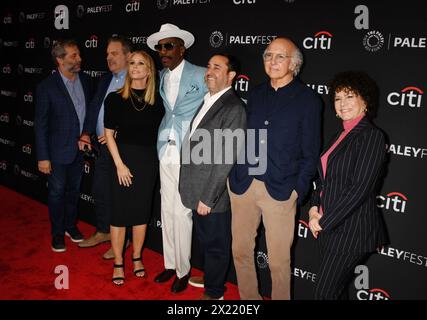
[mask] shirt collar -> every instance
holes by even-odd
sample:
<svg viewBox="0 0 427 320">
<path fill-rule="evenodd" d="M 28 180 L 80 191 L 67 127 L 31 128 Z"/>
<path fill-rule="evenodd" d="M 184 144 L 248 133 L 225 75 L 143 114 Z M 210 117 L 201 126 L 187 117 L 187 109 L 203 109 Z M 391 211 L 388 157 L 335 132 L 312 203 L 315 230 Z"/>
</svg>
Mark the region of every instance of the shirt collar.
<svg viewBox="0 0 427 320">
<path fill-rule="evenodd" d="M 127 70 L 125 69 L 121 71 L 119 71 L 119 72 L 115 74 L 113 72 L 113 77 L 117 79 L 123 80 L 125 77 L 127 73 Z"/>
<path fill-rule="evenodd" d="M 58 69 L 57 70 L 60 74 L 62 79 L 65 84 L 70 83 L 72 84 L 76 82 L 79 78 L 79 74 L 77 72 L 75 80 L 72 80 L 64 76 L 62 72 Z"/>
<path fill-rule="evenodd" d="M 230 87 L 232 86 L 229 86 L 224 89 L 218 92 L 211 96 L 209 92 L 205 95 L 205 101 L 210 100 L 210 99 L 215 100 L 219 98 L 221 96 L 227 91 L 232 88 Z"/>
<path fill-rule="evenodd" d="M 182 73 L 184 66 L 185 62 L 184 58 L 179 65 L 175 68 L 172 70 L 168 69 L 171 76 L 173 75 L 180 76 Z"/>
<path fill-rule="evenodd" d="M 361 120 L 365 115 L 364 111 L 363 113 L 354 119 L 345 121 L 343 121 L 343 127 L 346 132 L 351 131 Z"/>
</svg>

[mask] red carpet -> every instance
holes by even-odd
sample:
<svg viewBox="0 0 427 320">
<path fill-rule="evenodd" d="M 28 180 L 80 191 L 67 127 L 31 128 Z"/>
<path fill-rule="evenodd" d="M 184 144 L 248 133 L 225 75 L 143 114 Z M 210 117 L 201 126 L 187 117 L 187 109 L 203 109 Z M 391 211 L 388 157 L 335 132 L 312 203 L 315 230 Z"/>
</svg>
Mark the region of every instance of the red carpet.
<svg viewBox="0 0 427 320">
<path fill-rule="evenodd" d="M 146 248 L 143 253 L 143 260 L 149 278 L 139 279 L 132 274 L 131 250 L 127 249 L 125 264 L 125 285 L 120 287 L 113 285 L 111 281 L 113 261 L 102 260 L 103 253 L 109 248 L 109 244 L 103 244 L 93 248 L 80 248 L 66 236 L 66 253 L 54 253 L 50 247 L 50 225 L 46 206 L 0 185 L 0 220 L 1 230 L 0 253 L 0 299 L 21 300 L 31 299 L 36 300 L 102 300 L 106 299 L 121 300 L 196 300 L 202 293 L 202 289 L 189 286 L 184 292 L 177 294 L 170 293 L 171 280 L 165 284 L 158 284 L 153 281 L 154 276 L 163 269 L 163 259 L 161 255 Z M 58 276 L 54 271 L 57 265 L 63 265 L 68 267 L 69 275 L 69 289 L 55 289 L 55 280 Z M 225 294 L 225 299 L 232 300 L 239 299 L 237 286 L 227 283 L 227 290 Z M 80 221 L 78 226 L 84 235 L 88 236 L 94 232 L 94 227 Z M 193 269 L 191 274 L 199 275 L 200 271 Z"/>
</svg>

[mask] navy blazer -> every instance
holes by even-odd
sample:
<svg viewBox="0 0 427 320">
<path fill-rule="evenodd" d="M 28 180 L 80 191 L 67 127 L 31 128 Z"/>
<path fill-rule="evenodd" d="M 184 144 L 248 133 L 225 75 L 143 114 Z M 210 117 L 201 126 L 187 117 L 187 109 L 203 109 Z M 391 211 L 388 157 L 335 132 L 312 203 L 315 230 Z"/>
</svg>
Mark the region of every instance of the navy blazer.
<svg viewBox="0 0 427 320">
<path fill-rule="evenodd" d="M 247 129 L 267 129 L 266 172 L 261 176 L 251 176 L 248 171 L 250 167 L 257 167 L 248 163 L 247 156 L 244 164 L 237 163 L 233 168 L 229 177 L 230 188 L 233 193 L 242 194 L 248 189 L 254 177 L 263 181 L 269 194 L 275 199 L 281 201 L 288 200 L 294 189 L 298 194 L 298 203 L 302 202 L 309 190 L 311 181 L 315 174 L 320 150 L 320 128 L 322 103 L 320 97 L 311 89 L 296 78 L 287 85 L 279 89 L 274 93 L 269 81 L 254 88 L 249 95 L 247 110 Z M 267 96 L 276 95 L 275 105 L 266 106 Z"/>
<path fill-rule="evenodd" d="M 48 160 L 62 164 L 68 164 L 74 161 L 78 152 L 78 141 L 80 137 L 80 126 L 77 114 L 71 98 L 58 70 L 44 80 L 38 85 L 36 90 L 35 119 L 34 123 L 37 160 Z M 87 107 L 91 98 L 91 81 L 89 77 L 81 72 L 79 76 L 84 92 L 86 104 Z"/>
<path fill-rule="evenodd" d="M 323 215 L 319 223 L 323 230 L 319 234 L 319 243 L 322 249 L 327 251 L 356 253 L 371 252 L 386 242 L 387 238 L 385 227 L 381 214 L 376 205 L 376 197 L 383 172 L 386 156 L 386 145 L 383 133 L 370 123 L 365 116 L 360 121 L 337 146 L 329 156 L 326 169 L 326 175 L 324 179 L 321 161 L 318 165 L 319 178 L 316 182 L 316 189 L 311 196 L 311 206 L 322 206 Z M 324 152 L 328 150 L 338 138 L 340 134 L 339 132 L 334 139 L 327 145 Z"/>
<path fill-rule="evenodd" d="M 111 72 L 107 72 L 106 74 L 101 77 L 98 84 L 97 89 L 88 107 L 87 106 L 87 111 L 85 120 L 83 128 L 83 132 L 90 134 L 96 134 L 96 129 L 99 112 L 106 96 L 107 91 L 111 82 L 113 75 Z"/>
</svg>

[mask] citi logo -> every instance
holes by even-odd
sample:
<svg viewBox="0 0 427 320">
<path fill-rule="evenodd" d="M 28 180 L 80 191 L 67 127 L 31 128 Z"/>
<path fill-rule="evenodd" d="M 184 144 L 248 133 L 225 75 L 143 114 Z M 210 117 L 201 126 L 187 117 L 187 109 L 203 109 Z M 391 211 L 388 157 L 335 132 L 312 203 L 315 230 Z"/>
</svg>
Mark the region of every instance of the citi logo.
<svg viewBox="0 0 427 320">
<path fill-rule="evenodd" d="M 297 233 L 298 237 L 306 239 L 308 236 L 309 226 L 307 222 L 303 220 L 299 220 L 298 226 L 297 229 Z"/>
<path fill-rule="evenodd" d="M 6 64 L 8 65 L 5 65 L 2 69 L 3 74 L 10 74 L 12 72 L 12 68 L 11 68 L 10 64 Z"/>
<path fill-rule="evenodd" d="M 29 38 L 31 39 L 27 39 L 29 40 L 25 42 L 25 48 L 28 49 L 34 49 L 35 47 L 35 39 L 33 38 Z"/>
<path fill-rule="evenodd" d="M 33 96 L 32 92 L 27 92 L 27 94 L 24 94 L 23 98 L 24 102 L 32 103 L 33 101 Z"/>
<path fill-rule="evenodd" d="M 379 195 L 375 198 L 377 198 L 377 207 L 382 209 L 389 210 L 400 213 L 404 213 L 406 208 L 406 204 L 408 200 L 406 196 L 401 193 L 397 192 L 392 192 L 390 193 L 389 193 L 385 196 Z"/>
<path fill-rule="evenodd" d="M 264 269 L 268 267 L 268 258 L 267 254 L 261 251 L 258 251 L 257 254 L 256 258 L 256 262 L 257 264 L 260 269 Z"/>
<path fill-rule="evenodd" d="M 91 35 L 89 39 L 85 41 L 85 47 L 88 48 L 97 48 L 98 44 L 98 37 L 95 35 Z"/>
<path fill-rule="evenodd" d="M 331 41 L 332 37 L 333 37 L 331 33 L 327 31 L 320 31 L 315 34 L 314 37 L 308 37 L 303 40 L 303 47 L 306 49 L 314 49 L 329 50 L 331 47 Z"/>
<path fill-rule="evenodd" d="M 12 15 L 11 13 L 7 13 L 4 17 L 3 19 L 3 23 L 6 24 L 11 24 L 12 22 Z"/>
<path fill-rule="evenodd" d="M 89 174 L 90 172 L 91 165 L 90 164 L 88 161 L 84 161 L 83 165 L 83 169 L 86 174 Z"/>
<path fill-rule="evenodd" d="M 357 299 L 360 300 L 390 300 L 390 295 L 385 290 L 378 288 L 372 288 L 374 289 L 365 290 L 361 290 L 357 291 Z"/>
<path fill-rule="evenodd" d="M 132 1 L 126 4 L 125 8 L 126 12 L 135 12 L 140 10 L 140 0 L 132 0 Z"/>
<path fill-rule="evenodd" d="M 7 163 L 4 159 L 3 161 L 0 161 L 0 170 L 6 171 L 7 169 Z"/>
<path fill-rule="evenodd" d="M 421 102 L 422 104 L 423 91 L 415 86 L 409 86 L 402 89 L 401 92 L 394 92 L 390 93 L 387 97 L 387 101 L 390 105 L 395 106 L 408 106 L 412 108 L 418 108 L 422 107 Z"/>
<path fill-rule="evenodd" d="M 239 92 L 248 92 L 249 88 L 249 84 L 250 78 L 246 75 L 241 74 L 236 77 L 234 89 Z"/>
<path fill-rule="evenodd" d="M 10 119 L 10 118 L 8 113 L 4 113 L 0 115 L 0 122 L 2 122 L 9 123 Z"/>
<path fill-rule="evenodd" d="M 23 145 L 22 148 L 22 152 L 27 154 L 31 154 L 32 148 L 31 150 L 31 145 L 29 144 L 25 144 L 27 145 Z"/>
</svg>

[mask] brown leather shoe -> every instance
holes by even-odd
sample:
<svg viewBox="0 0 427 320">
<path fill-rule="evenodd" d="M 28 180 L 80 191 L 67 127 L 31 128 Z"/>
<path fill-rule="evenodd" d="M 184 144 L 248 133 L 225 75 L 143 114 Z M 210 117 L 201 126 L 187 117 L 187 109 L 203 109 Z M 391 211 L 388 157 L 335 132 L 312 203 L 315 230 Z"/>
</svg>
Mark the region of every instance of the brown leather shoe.
<svg viewBox="0 0 427 320">
<path fill-rule="evenodd" d="M 200 288 L 204 288 L 204 278 L 201 276 L 191 276 L 188 282 L 191 286 Z"/>
<path fill-rule="evenodd" d="M 110 235 L 109 233 L 95 232 L 93 235 L 79 243 L 78 246 L 82 248 L 94 247 L 104 242 L 106 242 L 110 241 Z"/>
<path fill-rule="evenodd" d="M 214 298 L 205 293 L 203 293 L 203 295 L 198 299 L 201 300 L 224 300 L 224 296 L 222 296 L 218 298 Z"/>
<path fill-rule="evenodd" d="M 113 259 L 114 259 L 114 254 L 111 246 L 108 251 L 104 253 L 103 258 L 104 259 L 108 260 Z M 127 241 L 126 246 L 126 250 L 130 245 L 130 241 Z"/>
</svg>

